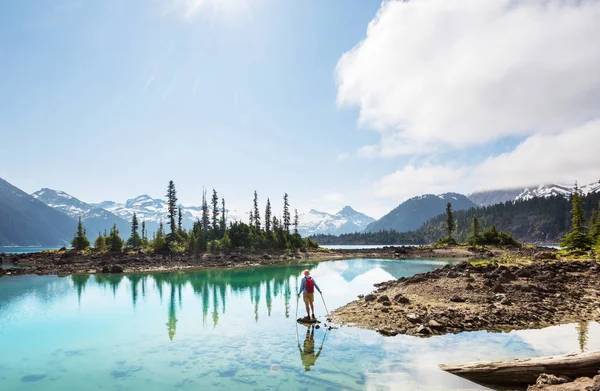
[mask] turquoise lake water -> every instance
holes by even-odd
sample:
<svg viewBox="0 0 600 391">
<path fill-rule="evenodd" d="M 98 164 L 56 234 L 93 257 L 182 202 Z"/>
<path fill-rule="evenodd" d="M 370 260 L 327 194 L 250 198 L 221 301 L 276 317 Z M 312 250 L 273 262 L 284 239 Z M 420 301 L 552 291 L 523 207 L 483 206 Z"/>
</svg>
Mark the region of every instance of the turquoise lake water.
<svg viewBox="0 0 600 391">
<path fill-rule="evenodd" d="M 442 266 L 444 262 L 417 260 L 378 260 L 358 259 L 306 265 L 291 265 L 253 269 L 215 270 L 187 273 L 169 273 L 56 277 L 52 276 L 0 277 L 0 389 L 5 390 L 351 390 L 472 390 L 485 388 L 438 370 L 437 364 L 477 360 L 504 359 L 573 352 L 600 348 L 600 328 L 598 324 L 566 325 L 539 330 L 504 333 L 473 332 L 422 339 L 408 336 L 383 337 L 373 331 L 344 327 L 327 331 L 323 328 L 313 330 L 296 323 L 296 290 L 303 269 L 308 267 L 322 290 L 329 311 L 355 299 L 358 294 L 372 291 L 374 283 L 430 270 Z M 325 315 L 320 297 L 316 303 L 317 315 Z"/>
<path fill-rule="evenodd" d="M 0 253 L 13 254 L 33 253 L 48 250 L 57 250 L 62 247 L 4 247 L 0 246 Z"/>
</svg>

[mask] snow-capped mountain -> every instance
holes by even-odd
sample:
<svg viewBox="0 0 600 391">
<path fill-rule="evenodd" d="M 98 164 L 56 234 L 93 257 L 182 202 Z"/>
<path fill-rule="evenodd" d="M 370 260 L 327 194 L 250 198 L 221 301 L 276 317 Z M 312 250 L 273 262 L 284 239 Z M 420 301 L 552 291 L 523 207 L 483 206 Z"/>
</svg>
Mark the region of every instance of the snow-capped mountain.
<svg viewBox="0 0 600 391">
<path fill-rule="evenodd" d="M 86 203 L 62 191 L 45 188 L 31 194 L 33 197 L 47 205 L 75 219 L 81 217 L 84 226 L 92 238 L 99 232 L 103 232 L 110 229 L 116 223 L 120 232 L 128 232 L 129 223 L 127 219 L 123 219 L 107 210 L 91 204 Z"/>
<path fill-rule="evenodd" d="M 547 198 L 553 196 L 559 196 L 568 198 L 572 195 L 574 188 L 573 184 L 568 185 L 552 184 L 541 184 L 543 185 L 521 188 L 504 189 L 488 191 L 480 191 L 469 195 L 468 198 L 480 206 L 485 206 L 512 201 L 522 201 L 540 197 Z M 600 181 L 581 186 L 580 189 L 583 195 L 600 192 Z"/>
<path fill-rule="evenodd" d="M 547 198 L 553 196 L 560 196 L 568 199 L 574 192 L 574 185 L 543 184 L 534 189 L 526 188 L 515 198 L 515 201 L 520 201 L 529 200 L 535 198 Z M 598 192 L 600 191 L 600 181 L 586 185 L 580 187 L 581 193 L 585 195 Z"/>
<path fill-rule="evenodd" d="M 335 214 L 330 214 L 312 209 L 307 213 L 299 214 L 299 222 L 298 231 L 303 236 L 307 236 L 315 234 L 330 234 L 337 235 L 347 233 L 360 232 L 364 230 L 368 224 L 376 220 L 362 213 L 356 211 L 349 206 L 345 206 L 344 208 Z"/>
<path fill-rule="evenodd" d="M 165 226 L 168 224 L 168 206 L 166 200 L 153 198 L 145 194 L 128 200 L 124 203 L 119 203 L 111 201 L 105 201 L 94 205 L 106 210 L 130 222 L 134 212 L 140 222 L 145 220 L 147 229 L 150 234 L 156 230 L 161 220 Z M 202 210 L 201 206 L 187 206 L 179 205 L 182 209 L 182 226 L 186 229 L 191 229 L 195 221 L 201 219 L 202 214 Z M 227 211 L 226 216 L 228 222 L 240 219 L 235 211 Z M 209 214 L 212 215 L 212 209 L 209 205 Z"/>
</svg>

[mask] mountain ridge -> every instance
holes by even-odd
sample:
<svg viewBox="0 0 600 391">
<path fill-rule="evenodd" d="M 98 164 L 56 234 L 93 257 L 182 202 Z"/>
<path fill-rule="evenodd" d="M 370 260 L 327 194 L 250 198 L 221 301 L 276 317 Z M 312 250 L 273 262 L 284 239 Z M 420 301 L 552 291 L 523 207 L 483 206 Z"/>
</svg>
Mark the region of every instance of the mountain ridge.
<svg viewBox="0 0 600 391">
<path fill-rule="evenodd" d="M 298 231 L 303 236 L 308 236 L 316 234 L 338 234 L 363 231 L 369 223 L 376 221 L 371 217 L 357 211 L 350 206 L 346 205 L 341 210 L 334 214 L 323 212 L 313 209 L 306 213 L 299 215 L 299 224 Z"/>
</svg>

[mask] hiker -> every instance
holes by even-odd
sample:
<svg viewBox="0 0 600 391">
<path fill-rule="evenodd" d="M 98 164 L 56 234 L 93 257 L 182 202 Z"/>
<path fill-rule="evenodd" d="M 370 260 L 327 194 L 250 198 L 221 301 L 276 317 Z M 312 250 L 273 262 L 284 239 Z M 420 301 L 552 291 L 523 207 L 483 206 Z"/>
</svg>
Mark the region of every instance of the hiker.
<svg viewBox="0 0 600 391">
<path fill-rule="evenodd" d="M 310 367 L 314 365 L 317 359 L 321 353 L 323 346 L 321 346 L 315 355 L 314 342 L 314 332 L 315 328 L 314 325 L 307 325 L 307 330 L 305 339 L 303 345 L 304 351 L 298 343 L 298 347 L 300 352 L 301 358 L 302 363 L 305 368 L 305 371 L 310 371 Z"/>
<path fill-rule="evenodd" d="M 321 293 L 322 293 L 320 289 L 314 280 L 310 275 L 310 271 L 305 269 L 304 274 L 305 277 L 301 280 L 300 291 L 298 294 L 298 298 L 302 292 L 303 294 L 303 299 L 305 304 L 307 315 L 308 316 L 302 320 L 309 321 L 311 320 L 316 321 L 316 318 L 314 312 L 314 292 L 315 288 Z M 310 314 L 310 310 L 312 310 L 312 319 Z"/>
</svg>

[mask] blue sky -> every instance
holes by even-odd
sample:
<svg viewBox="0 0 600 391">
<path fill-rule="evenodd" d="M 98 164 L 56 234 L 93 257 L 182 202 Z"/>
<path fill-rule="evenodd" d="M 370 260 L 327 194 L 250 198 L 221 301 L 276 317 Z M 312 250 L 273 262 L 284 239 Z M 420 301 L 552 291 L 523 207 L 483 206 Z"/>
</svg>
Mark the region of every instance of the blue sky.
<svg viewBox="0 0 600 391">
<path fill-rule="evenodd" d="M 444 22 L 466 5 L 452 0 L 444 5 L 436 0 L 415 0 L 406 5 L 376 1 L 318 0 L 176 0 L 34 1 L 8 0 L 0 3 L 0 133 L 0 177 L 29 192 L 45 187 L 63 190 L 89 203 L 107 200 L 123 201 L 143 193 L 161 197 L 170 178 L 174 180 L 183 204 L 199 204 L 202 188 L 216 188 L 234 207 L 248 210 L 255 188 L 263 198 L 279 199 L 285 191 L 299 210 L 314 208 L 333 212 L 347 204 L 378 217 L 406 198 L 428 192 L 463 191 L 564 180 L 587 180 L 594 175 L 576 167 L 564 172 L 542 165 L 521 176 L 521 155 L 530 156 L 528 144 L 565 145 L 551 137 L 583 138 L 575 130 L 595 139 L 600 78 L 593 72 L 600 58 L 594 49 L 578 63 L 542 70 L 542 75 L 557 82 L 577 71 L 585 73 L 580 89 L 569 90 L 571 100 L 555 99 L 530 111 L 559 113 L 546 121 L 525 111 L 508 86 L 522 85 L 516 75 L 533 71 L 521 54 L 547 45 L 544 17 L 528 28 L 542 35 L 501 55 L 515 60 L 496 70 L 485 65 L 497 64 L 496 58 L 479 50 L 484 43 L 466 39 L 479 31 L 497 45 L 503 28 L 519 21 L 504 9 L 485 9 L 469 0 L 473 16 L 482 20 L 468 29 Z M 586 50 L 583 35 L 599 33 L 582 15 L 591 10 L 559 10 L 569 39 L 557 44 Z M 561 96 L 562 89 L 540 90 L 546 79 L 541 75 L 526 91 L 540 89 L 539 95 Z M 520 10 L 535 16 L 544 15 L 540 5 Z M 498 172 L 498 181 L 489 181 L 481 172 Z M 431 25 L 443 26 L 441 33 L 419 30 Z M 448 45 L 446 32 L 462 45 Z M 466 86 L 454 81 L 467 76 L 470 81 Z M 535 94 L 524 93 L 528 102 L 535 101 Z M 506 160 L 519 175 L 506 171 Z M 586 96 L 583 109 L 572 110 Z M 552 64 L 554 51 L 544 57 Z M 576 19 L 583 27 L 570 25 Z"/>
</svg>

